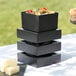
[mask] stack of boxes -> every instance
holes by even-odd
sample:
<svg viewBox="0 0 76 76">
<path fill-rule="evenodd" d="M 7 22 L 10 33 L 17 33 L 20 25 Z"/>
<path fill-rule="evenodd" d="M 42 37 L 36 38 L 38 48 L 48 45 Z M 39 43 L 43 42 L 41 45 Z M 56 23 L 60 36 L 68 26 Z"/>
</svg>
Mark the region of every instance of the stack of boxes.
<svg viewBox="0 0 76 76">
<path fill-rule="evenodd" d="M 18 61 L 23 62 L 25 64 L 33 65 L 34 64 L 37 66 L 35 67 L 40 67 L 45 66 L 59 62 L 61 58 L 61 55 L 57 53 L 54 53 L 61 50 L 61 42 L 56 41 L 56 39 L 62 38 L 61 37 L 61 30 L 57 29 L 58 27 L 58 13 L 56 12 L 51 14 L 39 15 L 35 15 L 24 12 L 21 13 L 22 21 L 22 27 L 23 28 L 17 29 L 17 37 L 20 38 L 21 38 L 21 40 L 17 42 L 17 46 L 18 50 L 20 50 L 23 52 L 18 53 Z"/>
</svg>

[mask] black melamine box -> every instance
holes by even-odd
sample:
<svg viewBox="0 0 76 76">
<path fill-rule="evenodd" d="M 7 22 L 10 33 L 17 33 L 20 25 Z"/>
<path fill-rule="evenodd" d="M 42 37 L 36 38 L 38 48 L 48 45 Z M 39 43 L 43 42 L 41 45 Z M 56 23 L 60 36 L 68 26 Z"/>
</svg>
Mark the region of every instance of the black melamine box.
<svg viewBox="0 0 76 76">
<path fill-rule="evenodd" d="M 42 32 L 38 33 L 26 30 L 22 29 L 17 29 L 17 37 L 24 39 L 27 41 L 35 43 L 38 43 L 50 41 L 52 40 L 61 38 L 61 30 L 57 30 L 59 29 L 50 31 Z"/>
<path fill-rule="evenodd" d="M 27 30 L 30 30 L 36 32 L 40 32 L 44 31 L 53 30 L 57 29 L 58 25 L 58 13 L 56 12 L 51 14 L 41 15 L 35 15 L 24 12 L 22 12 L 21 14 L 22 20 L 21 18 L 22 22 L 22 27 Z"/>
<path fill-rule="evenodd" d="M 61 49 L 61 42 L 55 41 L 51 41 L 43 43 L 36 44 L 34 43 L 30 43 L 24 40 L 20 41 L 19 42 L 18 40 L 17 45 L 18 50 L 20 50 L 29 54 L 38 56 L 47 54 L 52 53 L 58 51 L 62 50 Z"/>
<path fill-rule="evenodd" d="M 59 54 L 53 53 L 46 56 L 45 55 L 43 56 L 31 56 L 27 54 L 22 52 L 23 53 L 18 53 L 18 60 L 19 62 L 23 62 L 25 64 L 31 65 L 35 64 L 37 68 L 38 67 L 41 67 L 53 64 L 59 62 L 61 59 L 61 55 Z"/>
</svg>

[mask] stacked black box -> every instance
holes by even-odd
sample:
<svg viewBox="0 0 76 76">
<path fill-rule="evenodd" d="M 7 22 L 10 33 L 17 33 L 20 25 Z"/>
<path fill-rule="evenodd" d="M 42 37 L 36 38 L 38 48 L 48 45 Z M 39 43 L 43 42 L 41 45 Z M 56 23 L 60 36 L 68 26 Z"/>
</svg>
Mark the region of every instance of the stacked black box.
<svg viewBox="0 0 76 76">
<path fill-rule="evenodd" d="M 18 37 L 22 39 L 24 40 L 22 40 L 17 42 L 17 47 L 20 51 L 21 50 L 23 51 L 20 53 L 18 53 L 18 61 L 25 63 L 23 64 L 27 64 L 31 65 L 36 64 L 37 67 L 40 67 L 48 65 L 59 62 L 61 57 L 61 55 L 54 52 L 62 50 L 61 49 L 61 42 L 55 41 L 55 39 L 57 39 L 61 38 L 61 30 L 57 29 L 58 27 L 58 13 L 56 12 L 51 14 L 41 15 L 35 15 L 24 12 L 21 13 L 22 21 L 22 28 L 18 29 L 17 30 L 17 37 Z"/>
</svg>

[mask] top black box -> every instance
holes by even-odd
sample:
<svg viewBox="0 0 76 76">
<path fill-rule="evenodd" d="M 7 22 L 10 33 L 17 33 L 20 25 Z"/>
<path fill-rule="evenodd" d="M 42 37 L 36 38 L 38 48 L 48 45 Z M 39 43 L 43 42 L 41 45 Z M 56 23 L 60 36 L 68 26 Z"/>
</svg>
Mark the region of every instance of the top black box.
<svg viewBox="0 0 76 76">
<path fill-rule="evenodd" d="M 23 29 L 28 30 L 35 32 L 41 32 L 46 31 L 53 30 L 57 29 L 58 25 L 58 13 L 56 12 L 51 14 L 39 15 L 30 14 L 25 12 L 23 12 L 21 13 L 22 19 L 22 27 Z"/>
</svg>

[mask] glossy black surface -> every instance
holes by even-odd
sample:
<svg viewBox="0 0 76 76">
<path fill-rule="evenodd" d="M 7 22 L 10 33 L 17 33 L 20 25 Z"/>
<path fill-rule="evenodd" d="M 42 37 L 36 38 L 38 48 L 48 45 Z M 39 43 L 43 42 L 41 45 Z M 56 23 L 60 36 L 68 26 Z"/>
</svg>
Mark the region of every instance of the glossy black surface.
<svg viewBox="0 0 76 76">
<path fill-rule="evenodd" d="M 26 42 L 25 40 L 22 40 L 17 42 L 17 46 L 18 50 L 22 50 L 20 51 L 25 52 L 29 54 L 36 55 L 37 56 L 46 54 L 51 53 L 58 51 L 62 50 L 61 49 L 61 42 L 55 41 L 51 41 L 43 43 L 38 44 Z"/>
<path fill-rule="evenodd" d="M 23 53 L 18 53 L 18 61 L 25 63 L 23 64 L 28 64 L 32 66 L 39 67 L 41 67 L 53 64 L 59 62 L 61 59 L 61 55 L 59 54 L 53 53 L 46 55 L 40 56 L 36 56 L 28 55 L 27 53 L 21 52 Z"/>
<path fill-rule="evenodd" d="M 56 12 L 52 14 L 42 15 L 36 15 L 30 14 L 23 12 L 21 13 L 22 27 L 26 30 L 28 30 L 36 32 L 40 32 L 44 31 L 53 30 L 57 29 L 58 25 L 58 13 Z"/>
<path fill-rule="evenodd" d="M 57 30 L 59 29 L 50 31 L 42 32 L 38 33 L 26 30 L 22 29 L 17 29 L 17 37 L 24 39 L 27 41 L 31 42 L 36 43 L 46 42 L 49 41 L 61 38 L 61 30 Z"/>
</svg>

